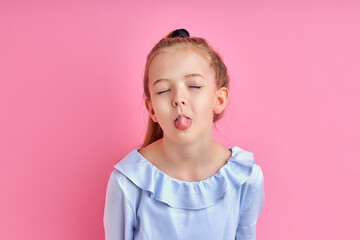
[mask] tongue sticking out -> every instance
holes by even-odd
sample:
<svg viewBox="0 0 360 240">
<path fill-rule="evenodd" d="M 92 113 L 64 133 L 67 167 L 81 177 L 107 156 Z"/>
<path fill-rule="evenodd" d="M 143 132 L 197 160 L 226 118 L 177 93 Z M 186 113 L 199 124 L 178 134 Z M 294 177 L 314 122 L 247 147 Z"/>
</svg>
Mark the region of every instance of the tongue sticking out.
<svg viewBox="0 0 360 240">
<path fill-rule="evenodd" d="M 185 117 L 179 117 L 178 119 L 174 121 L 175 127 L 181 130 L 184 130 L 190 127 L 191 126 L 192 120 Z"/>
</svg>

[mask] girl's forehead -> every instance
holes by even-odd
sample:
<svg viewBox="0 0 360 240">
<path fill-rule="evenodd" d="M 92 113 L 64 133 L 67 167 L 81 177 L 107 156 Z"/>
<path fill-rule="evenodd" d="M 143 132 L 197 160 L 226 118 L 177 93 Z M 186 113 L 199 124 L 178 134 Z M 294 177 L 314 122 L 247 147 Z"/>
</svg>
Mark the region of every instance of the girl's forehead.
<svg viewBox="0 0 360 240">
<path fill-rule="evenodd" d="M 149 67 L 149 78 L 166 77 L 161 75 L 174 75 L 188 73 L 192 73 L 196 71 L 206 75 L 207 73 L 211 72 L 210 65 L 207 59 L 201 54 L 194 50 L 190 48 L 178 48 L 168 49 L 162 51 L 154 57 Z"/>
</svg>

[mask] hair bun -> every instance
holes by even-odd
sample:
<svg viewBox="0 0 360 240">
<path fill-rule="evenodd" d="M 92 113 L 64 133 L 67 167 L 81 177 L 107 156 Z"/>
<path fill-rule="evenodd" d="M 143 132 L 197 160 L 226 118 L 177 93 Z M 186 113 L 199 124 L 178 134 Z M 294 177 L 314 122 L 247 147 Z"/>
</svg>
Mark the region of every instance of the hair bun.
<svg viewBox="0 0 360 240">
<path fill-rule="evenodd" d="M 170 38 L 181 37 L 190 37 L 189 32 L 185 29 L 178 29 L 174 30 L 170 36 Z"/>
</svg>

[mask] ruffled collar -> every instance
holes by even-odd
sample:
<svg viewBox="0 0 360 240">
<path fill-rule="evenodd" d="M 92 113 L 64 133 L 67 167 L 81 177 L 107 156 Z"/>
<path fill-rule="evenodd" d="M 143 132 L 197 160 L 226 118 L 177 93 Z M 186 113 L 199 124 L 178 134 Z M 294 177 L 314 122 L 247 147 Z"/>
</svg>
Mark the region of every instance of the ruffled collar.
<svg viewBox="0 0 360 240">
<path fill-rule="evenodd" d="M 230 191 L 240 187 L 247 180 L 251 173 L 255 162 L 252 153 L 244 150 L 236 146 L 228 149 L 232 151 L 231 156 L 228 161 L 219 171 L 208 178 L 200 181 L 190 182 L 184 181 L 170 177 L 161 171 L 145 158 L 138 152 L 142 148 L 136 148 L 129 153 L 120 161 L 113 166 L 120 171 L 138 187 L 149 192 L 149 197 L 165 203 L 171 207 L 185 209 L 197 209 L 206 208 L 214 204 Z"/>
</svg>

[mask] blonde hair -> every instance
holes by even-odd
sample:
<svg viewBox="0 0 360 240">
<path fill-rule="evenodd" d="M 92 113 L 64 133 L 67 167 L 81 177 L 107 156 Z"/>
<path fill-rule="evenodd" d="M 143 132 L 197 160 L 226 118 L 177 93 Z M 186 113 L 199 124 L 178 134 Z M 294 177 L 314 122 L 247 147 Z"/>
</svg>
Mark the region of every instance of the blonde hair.
<svg viewBox="0 0 360 240">
<path fill-rule="evenodd" d="M 223 61 L 221 56 L 215 51 L 205 39 L 198 37 L 190 37 L 188 33 L 185 29 L 178 29 L 171 32 L 165 37 L 160 40 L 153 48 L 150 52 L 147 57 L 147 61 L 145 66 L 145 70 L 143 82 L 144 92 L 144 101 L 151 100 L 150 95 L 148 83 L 149 83 L 148 74 L 149 67 L 154 57 L 163 52 L 169 48 L 175 46 L 180 46 L 184 47 L 189 48 L 201 54 L 206 59 L 208 59 L 210 66 L 210 68 L 214 70 L 215 74 L 215 80 L 217 89 L 224 87 L 228 88 L 229 82 L 229 78 L 228 74 L 227 69 Z M 149 116 L 146 134 L 141 149 L 163 137 L 163 131 L 158 123 L 153 121 L 151 117 Z M 224 111 L 219 114 L 214 114 L 213 122 L 217 122 L 223 115 Z"/>
</svg>

